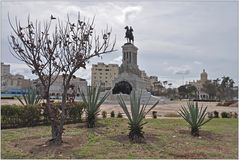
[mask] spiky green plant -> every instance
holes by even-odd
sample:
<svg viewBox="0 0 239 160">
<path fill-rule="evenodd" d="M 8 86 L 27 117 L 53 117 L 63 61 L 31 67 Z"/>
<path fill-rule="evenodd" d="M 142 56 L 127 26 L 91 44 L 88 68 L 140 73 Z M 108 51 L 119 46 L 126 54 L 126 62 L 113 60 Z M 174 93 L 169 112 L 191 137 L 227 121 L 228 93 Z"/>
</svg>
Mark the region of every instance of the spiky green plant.
<svg viewBox="0 0 239 160">
<path fill-rule="evenodd" d="M 17 98 L 20 102 L 22 105 L 26 106 L 31 105 L 35 105 L 39 103 L 41 99 L 41 97 L 37 94 L 37 90 L 34 88 L 28 88 L 27 91 L 27 93 L 23 93 L 21 97 L 19 96 L 17 96 Z"/>
<path fill-rule="evenodd" d="M 199 130 L 201 126 L 202 126 L 211 120 L 213 118 L 205 119 L 205 118 L 207 114 L 206 109 L 207 111 L 207 107 L 203 108 L 203 106 L 199 109 L 197 101 L 196 103 L 192 102 L 188 102 L 187 105 L 188 108 L 187 108 L 184 106 L 183 105 L 179 111 L 178 110 L 179 115 L 183 117 L 188 124 L 190 125 L 191 129 L 191 135 L 195 136 L 199 136 Z"/>
<path fill-rule="evenodd" d="M 89 86 L 87 89 L 86 96 L 82 91 L 81 94 L 82 98 L 84 102 L 86 105 L 85 111 L 86 111 L 87 126 L 88 128 L 92 128 L 96 126 L 95 125 L 97 115 L 100 111 L 99 107 L 106 99 L 109 96 L 110 92 L 107 92 L 101 99 L 100 96 L 100 86 L 94 87 Z"/>
<path fill-rule="evenodd" d="M 130 131 L 128 136 L 131 141 L 136 143 L 140 143 L 144 141 L 144 137 L 143 126 L 148 122 L 144 122 L 143 120 L 148 113 L 160 102 L 158 101 L 151 107 L 146 112 L 146 108 L 150 99 L 151 98 L 149 98 L 147 103 L 141 105 L 141 99 L 142 91 L 141 94 L 138 96 L 137 97 L 135 91 L 133 91 L 130 96 L 130 107 L 131 111 L 130 113 L 121 95 L 118 96 L 118 101 L 120 106 L 121 106 L 129 121 L 128 123 L 129 125 L 129 129 Z"/>
</svg>

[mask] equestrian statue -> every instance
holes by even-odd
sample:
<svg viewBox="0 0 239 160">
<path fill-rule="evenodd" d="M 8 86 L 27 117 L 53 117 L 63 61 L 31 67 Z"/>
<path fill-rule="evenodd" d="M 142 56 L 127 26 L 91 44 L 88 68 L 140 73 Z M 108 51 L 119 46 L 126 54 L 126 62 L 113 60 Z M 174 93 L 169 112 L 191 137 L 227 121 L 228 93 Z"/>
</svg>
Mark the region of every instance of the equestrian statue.
<svg viewBox="0 0 239 160">
<path fill-rule="evenodd" d="M 127 43 L 132 43 L 133 45 L 134 41 L 134 37 L 132 31 L 133 33 L 133 30 L 131 26 L 130 25 L 130 29 L 128 26 L 125 27 L 126 31 L 125 38 L 127 39 Z"/>
</svg>

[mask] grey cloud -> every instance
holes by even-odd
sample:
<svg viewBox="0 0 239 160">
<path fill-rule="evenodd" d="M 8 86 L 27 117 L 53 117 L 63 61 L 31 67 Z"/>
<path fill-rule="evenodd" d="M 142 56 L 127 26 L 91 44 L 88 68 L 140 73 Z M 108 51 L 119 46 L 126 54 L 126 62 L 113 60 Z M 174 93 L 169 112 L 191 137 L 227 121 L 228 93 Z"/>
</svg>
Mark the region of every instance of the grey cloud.
<svg viewBox="0 0 239 160">
<path fill-rule="evenodd" d="M 202 63 L 203 62 L 196 61 L 192 62 L 197 65 L 201 65 Z"/>
<path fill-rule="evenodd" d="M 166 69 L 169 71 L 173 72 L 173 74 L 180 75 L 186 75 L 190 74 L 191 68 L 191 67 L 187 65 L 184 65 L 180 66 L 170 66 Z"/>
<path fill-rule="evenodd" d="M 127 22 L 131 20 L 132 18 L 136 17 L 139 12 L 141 12 L 142 8 L 141 6 L 133 6 L 129 7 L 126 7 L 123 11 L 124 15 L 124 19 L 126 23 Z"/>
</svg>

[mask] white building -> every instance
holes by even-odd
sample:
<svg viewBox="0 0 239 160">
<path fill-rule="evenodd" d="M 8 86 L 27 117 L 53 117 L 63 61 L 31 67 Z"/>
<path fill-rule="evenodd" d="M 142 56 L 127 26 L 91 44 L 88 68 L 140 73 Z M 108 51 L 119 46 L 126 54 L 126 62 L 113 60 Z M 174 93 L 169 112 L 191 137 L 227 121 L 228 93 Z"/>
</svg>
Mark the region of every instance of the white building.
<svg viewBox="0 0 239 160">
<path fill-rule="evenodd" d="M 209 99 L 209 95 L 203 91 L 202 90 L 204 84 L 208 81 L 211 81 L 209 80 L 208 79 L 208 75 L 205 70 L 204 68 L 203 71 L 200 75 L 200 80 L 195 81 L 191 82 L 188 83 L 196 87 L 198 92 L 198 98 L 201 99 Z"/>
<path fill-rule="evenodd" d="M 70 86 L 71 88 L 68 89 L 68 94 L 70 94 L 74 93 L 74 95 L 78 97 L 79 96 L 81 91 L 84 92 L 87 90 L 87 81 L 84 79 L 83 79 L 76 77 L 71 79 Z M 63 91 L 63 79 L 62 75 L 59 75 L 52 85 L 50 87 L 49 93 L 52 99 L 53 98 L 57 98 L 55 99 L 61 98 Z M 39 80 L 40 79 L 33 80 L 33 82 L 34 85 L 40 93 L 43 93 L 43 87 Z"/>
<path fill-rule="evenodd" d="M 70 83 L 73 87 L 74 91 L 76 94 L 76 96 L 80 96 L 80 91 L 81 91 L 85 92 L 87 88 L 87 81 L 84 79 L 77 77 L 76 78 L 72 78 Z M 61 96 L 63 91 L 63 79 L 62 75 L 59 75 L 56 80 L 50 87 L 50 95 L 53 96 Z M 70 89 L 69 92 L 71 91 Z"/>
<path fill-rule="evenodd" d="M 3 63 L 1 63 L 1 92 L 6 92 L 12 90 L 19 90 L 29 88 L 31 86 L 31 82 L 30 79 L 25 79 L 24 76 L 19 74 L 13 75 L 10 72 L 10 65 L 7 65 Z"/>
</svg>

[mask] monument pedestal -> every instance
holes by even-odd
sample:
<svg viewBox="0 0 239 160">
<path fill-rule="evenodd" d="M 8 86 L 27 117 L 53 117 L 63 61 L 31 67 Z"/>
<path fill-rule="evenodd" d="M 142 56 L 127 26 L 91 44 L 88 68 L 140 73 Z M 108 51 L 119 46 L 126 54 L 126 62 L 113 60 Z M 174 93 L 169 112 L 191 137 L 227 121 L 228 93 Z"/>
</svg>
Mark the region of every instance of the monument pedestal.
<svg viewBox="0 0 239 160">
<path fill-rule="evenodd" d="M 141 72 L 137 64 L 137 52 L 138 48 L 132 44 L 131 43 L 127 43 L 122 46 L 123 54 L 122 63 L 119 69 L 119 74 L 117 78 L 113 80 L 113 83 L 112 83 L 114 87 L 118 85 L 115 84 L 118 84 L 122 82 L 130 83 L 129 84 L 132 88 L 131 92 L 135 92 L 138 97 L 141 93 L 141 101 L 142 103 L 146 103 L 149 101 L 149 103 L 154 103 L 154 102 L 159 99 L 151 97 L 151 93 L 149 92 L 147 92 L 146 87 L 147 83 L 141 78 Z M 127 87 L 125 86 L 120 86 L 119 89 L 121 94 L 124 100 L 129 101 L 129 95 L 125 94 L 122 94 L 123 93 L 124 93 L 124 88 L 126 91 Z M 117 102 L 117 95 L 113 94 L 112 93 L 109 97 L 109 100 Z M 149 99 L 149 97 L 150 98 L 150 102 Z"/>
</svg>

